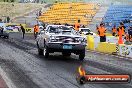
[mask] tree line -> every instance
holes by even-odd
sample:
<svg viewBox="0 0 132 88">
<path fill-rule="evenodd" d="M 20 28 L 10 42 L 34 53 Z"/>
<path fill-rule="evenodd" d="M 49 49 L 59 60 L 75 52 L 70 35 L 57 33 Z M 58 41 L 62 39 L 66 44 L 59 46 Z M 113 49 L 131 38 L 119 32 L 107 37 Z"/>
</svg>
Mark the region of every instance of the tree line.
<svg viewBox="0 0 132 88">
<path fill-rule="evenodd" d="M 5 2 L 15 2 L 15 0 L 2 0 Z"/>
</svg>

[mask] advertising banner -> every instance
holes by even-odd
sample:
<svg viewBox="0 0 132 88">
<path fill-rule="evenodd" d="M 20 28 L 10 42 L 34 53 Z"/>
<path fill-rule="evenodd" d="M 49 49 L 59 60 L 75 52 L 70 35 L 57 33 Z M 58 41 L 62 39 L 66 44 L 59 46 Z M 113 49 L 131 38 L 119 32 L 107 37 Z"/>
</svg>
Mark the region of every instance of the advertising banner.
<svg viewBox="0 0 132 88">
<path fill-rule="evenodd" d="M 119 53 L 121 56 L 132 57 L 132 45 L 128 45 L 122 44 L 120 45 L 119 46 Z"/>
<path fill-rule="evenodd" d="M 118 43 L 118 37 L 111 36 L 107 36 L 106 38 L 106 42 L 111 43 Z"/>
<path fill-rule="evenodd" d="M 6 30 L 10 32 L 20 32 L 21 31 L 20 26 L 20 24 L 14 23 L 6 23 Z M 25 29 L 26 24 L 22 24 L 22 25 Z"/>
<path fill-rule="evenodd" d="M 25 28 L 25 32 L 28 33 L 33 33 L 33 28 Z"/>
<path fill-rule="evenodd" d="M 98 45 L 100 42 L 100 37 L 98 36 L 94 36 L 94 51 L 98 46 Z"/>
</svg>

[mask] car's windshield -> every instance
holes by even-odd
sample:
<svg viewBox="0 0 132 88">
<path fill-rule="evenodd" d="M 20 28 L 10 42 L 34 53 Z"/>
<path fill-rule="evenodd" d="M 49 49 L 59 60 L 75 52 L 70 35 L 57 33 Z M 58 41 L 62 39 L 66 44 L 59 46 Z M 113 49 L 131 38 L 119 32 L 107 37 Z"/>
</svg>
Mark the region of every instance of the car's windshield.
<svg viewBox="0 0 132 88">
<path fill-rule="evenodd" d="M 58 27 L 49 27 L 49 33 L 57 33 L 68 34 L 72 34 L 70 33 L 74 34 L 74 32 L 75 32 L 73 28 L 69 28 L 64 26 L 60 26 Z"/>
</svg>

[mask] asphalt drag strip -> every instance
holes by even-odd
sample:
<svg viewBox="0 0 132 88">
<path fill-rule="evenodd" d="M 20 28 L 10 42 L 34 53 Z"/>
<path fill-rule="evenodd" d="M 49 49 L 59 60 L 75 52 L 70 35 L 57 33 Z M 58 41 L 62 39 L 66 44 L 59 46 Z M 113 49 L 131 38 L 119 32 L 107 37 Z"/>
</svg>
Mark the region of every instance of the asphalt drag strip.
<svg viewBox="0 0 132 88">
<path fill-rule="evenodd" d="M 1 58 L 4 58 L 4 59 L 9 58 L 9 57 L 6 56 L 4 57 L 4 54 L 8 52 L 12 52 L 14 56 L 13 56 L 9 54 L 6 54 L 10 56 L 9 62 L 12 63 L 12 61 L 10 62 L 10 58 L 12 60 L 12 57 L 15 64 L 14 68 L 16 68 L 17 66 L 18 71 L 22 72 L 25 77 L 27 81 L 24 82 L 30 82 L 28 80 L 30 79 L 31 83 L 32 81 L 31 85 L 35 85 L 37 86 L 32 88 L 118 88 L 116 87 L 125 88 L 132 88 L 131 83 L 129 84 L 86 84 L 82 86 L 81 86 L 78 84 L 77 83 L 75 77 L 76 79 L 77 68 L 81 65 L 83 65 L 86 69 L 87 73 L 92 74 L 97 74 L 102 73 L 104 74 L 109 73 L 107 74 L 114 73 L 119 73 L 119 74 L 123 73 L 127 73 L 132 74 L 131 64 L 132 63 L 127 61 L 122 59 L 122 60 L 108 56 L 96 54 L 89 52 L 87 52 L 86 60 L 85 60 L 82 62 L 80 62 L 77 58 L 77 56 L 71 56 L 71 58 L 67 57 L 62 57 L 62 55 L 60 54 L 53 55 L 55 54 L 53 54 L 49 57 L 51 58 L 46 59 L 42 56 L 38 56 L 36 46 L 32 45 L 28 45 L 28 42 L 15 40 L 16 39 L 11 39 L 13 40 L 0 40 L 1 43 L 2 41 L 2 45 L 0 46 L 3 46 L 1 51 L 3 54 Z M 30 88 L 27 83 L 27 84 L 25 88 L 29 87 Z M 23 86 L 19 87 L 17 88 L 23 88 L 21 87 Z M 17 84 L 14 82 L 13 80 L 14 84 Z M 10 67 L 12 67 L 11 64 Z M 6 49 L 7 51 L 4 50 Z"/>
</svg>

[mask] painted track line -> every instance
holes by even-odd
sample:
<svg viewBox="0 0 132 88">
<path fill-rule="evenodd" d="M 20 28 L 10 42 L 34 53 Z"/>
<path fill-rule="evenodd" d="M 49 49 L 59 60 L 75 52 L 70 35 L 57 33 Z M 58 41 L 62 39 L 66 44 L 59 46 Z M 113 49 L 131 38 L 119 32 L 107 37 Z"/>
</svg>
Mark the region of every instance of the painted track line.
<svg viewBox="0 0 132 88">
<path fill-rule="evenodd" d="M 9 88 L 17 88 L 14 84 L 8 77 L 6 73 L 5 71 L 4 73 L 4 71 L 1 67 L 0 65 L 0 74 L 8 87 Z"/>
</svg>

